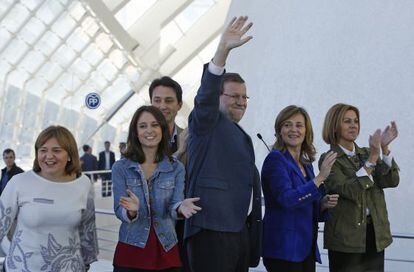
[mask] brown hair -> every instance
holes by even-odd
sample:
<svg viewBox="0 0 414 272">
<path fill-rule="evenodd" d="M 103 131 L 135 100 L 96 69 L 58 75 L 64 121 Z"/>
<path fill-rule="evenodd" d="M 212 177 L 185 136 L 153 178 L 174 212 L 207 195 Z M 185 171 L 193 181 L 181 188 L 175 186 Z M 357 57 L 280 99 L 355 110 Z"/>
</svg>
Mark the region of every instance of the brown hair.
<svg viewBox="0 0 414 272">
<path fill-rule="evenodd" d="M 346 104 L 339 103 L 332 106 L 328 111 L 325 117 L 323 128 L 322 136 L 324 141 L 328 144 L 332 144 L 333 145 L 338 143 L 341 135 L 340 134 L 342 121 L 347 111 L 351 110 L 355 112 L 357 116 L 358 120 L 360 120 L 360 116 L 358 108 L 354 106 Z M 361 127 L 358 125 L 358 134 Z"/>
<path fill-rule="evenodd" d="M 295 105 L 291 105 L 284 108 L 278 115 L 275 121 L 275 125 L 274 125 L 276 140 L 275 144 L 273 145 L 273 149 L 277 149 L 285 152 L 287 150 L 286 145 L 281 136 L 281 131 L 282 127 L 286 120 L 295 115 L 300 114 L 304 117 L 305 121 L 305 127 L 306 131 L 304 140 L 302 144 L 301 149 L 300 159 L 302 163 L 310 163 L 314 161 L 316 152 L 315 148 L 313 144 L 313 131 L 311 121 L 309 116 L 305 109 L 301 107 Z"/>
<path fill-rule="evenodd" d="M 170 137 L 168 127 L 166 120 L 161 111 L 157 108 L 153 106 L 142 106 L 137 109 L 133 116 L 129 126 L 129 129 L 127 141 L 127 147 L 124 157 L 136 162 L 141 163 L 145 163 L 145 155 L 142 148 L 141 144 L 138 138 L 137 127 L 138 121 L 143 112 L 147 112 L 154 116 L 154 117 L 160 126 L 162 131 L 162 138 L 160 142 L 156 153 L 155 162 L 159 162 L 163 160 L 164 156 L 168 156 L 172 161 L 170 147 L 169 148 L 170 141 Z"/>
<path fill-rule="evenodd" d="M 50 138 L 55 138 L 61 147 L 67 152 L 70 159 L 66 164 L 65 169 L 65 173 L 68 175 L 76 174 L 78 177 L 81 173 L 80 159 L 76 142 L 71 132 L 66 128 L 62 126 L 50 126 L 39 134 L 35 143 L 35 157 L 33 165 L 33 171 L 37 172 L 41 171 L 38 160 L 38 152 L 39 148 L 47 142 Z"/>
</svg>

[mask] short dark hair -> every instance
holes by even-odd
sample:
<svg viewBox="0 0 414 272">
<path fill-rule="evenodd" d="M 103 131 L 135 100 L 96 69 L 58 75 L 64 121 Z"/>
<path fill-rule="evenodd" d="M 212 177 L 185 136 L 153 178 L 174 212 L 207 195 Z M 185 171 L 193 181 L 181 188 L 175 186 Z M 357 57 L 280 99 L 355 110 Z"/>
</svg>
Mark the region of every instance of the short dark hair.
<svg viewBox="0 0 414 272">
<path fill-rule="evenodd" d="M 227 73 L 223 74 L 220 85 L 220 93 L 222 94 L 224 91 L 224 84 L 228 82 L 232 82 L 243 83 L 243 84 L 245 83 L 244 79 L 239 75 L 241 74 L 235 73 Z"/>
<path fill-rule="evenodd" d="M 154 89 L 159 86 L 163 86 L 172 88 L 174 91 L 176 95 L 178 103 L 182 103 L 182 89 L 179 83 L 174 80 L 170 77 L 166 76 L 163 76 L 163 77 L 155 79 L 151 82 L 149 89 L 149 95 L 151 100 L 152 100 L 153 94 Z"/>
<path fill-rule="evenodd" d="M 106 144 L 110 144 L 110 141 L 107 140 L 103 143 Z"/>
<path fill-rule="evenodd" d="M 6 154 L 12 153 L 15 158 L 15 153 L 13 149 L 7 148 L 3 151 L 3 156 Z"/>
<path fill-rule="evenodd" d="M 135 161 L 139 163 L 144 163 L 146 159 L 140 142 L 139 142 L 137 130 L 138 121 L 142 114 L 145 112 L 152 114 L 161 127 L 162 137 L 160 142 L 156 153 L 155 162 L 159 162 L 163 160 L 164 156 L 168 156 L 171 161 L 171 152 L 169 144 L 170 142 L 170 135 L 165 117 L 159 109 L 153 106 L 142 106 L 137 109 L 133 116 L 131 121 L 129 127 L 127 142 L 127 148 L 125 154 L 125 158 Z"/>
<path fill-rule="evenodd" d="M 62 126 L 49 126 L 40 133 L 36 140 L 35 145 L 35 157 L 33 165 L 33 172 L 40 172 L 41 170 L 38 160 L 38 151 L 45 142 L 52 138 L 55 138 L 61 147 L 67 152 L 70 159 L 66 164 L 65 169 L 65 173 L 68 175 L 76 174 L 78 177 L 81 173 L 80 159 L 76 142 L 71 132 L 66 128 Z"/>
<path fill-rule="evenodd" d="M 84 144 L 82 148 L 84 152 L 87 152 L 89 150 L 90 146 L 86 144 L 85 145 Z"/>
</svg>

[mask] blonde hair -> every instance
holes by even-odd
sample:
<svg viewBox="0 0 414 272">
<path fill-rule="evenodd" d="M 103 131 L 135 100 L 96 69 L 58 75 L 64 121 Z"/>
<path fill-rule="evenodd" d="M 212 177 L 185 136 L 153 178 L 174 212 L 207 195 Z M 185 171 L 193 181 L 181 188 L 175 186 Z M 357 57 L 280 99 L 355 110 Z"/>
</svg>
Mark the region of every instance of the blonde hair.
<svg viewBox="0 0 414 272">
<path fill-rule="evenodd" d="M 342 121 L 347 111 L 351 110 L 355 112 L 357 116 L 358 120 L 360 120 L 359 109 L 354 106 L 342 103 L 338 103 L 331 107 L 328 111 L 325 117 L 323 128 L 322 136 L 324 141 L 328 144 L 335 145 L 333 144 L 338 144 L 341 135 L 340 134 L 341 129 Z M 360 126 L 358 126 L 358 134 L 360 129 Z"/>
</svg>

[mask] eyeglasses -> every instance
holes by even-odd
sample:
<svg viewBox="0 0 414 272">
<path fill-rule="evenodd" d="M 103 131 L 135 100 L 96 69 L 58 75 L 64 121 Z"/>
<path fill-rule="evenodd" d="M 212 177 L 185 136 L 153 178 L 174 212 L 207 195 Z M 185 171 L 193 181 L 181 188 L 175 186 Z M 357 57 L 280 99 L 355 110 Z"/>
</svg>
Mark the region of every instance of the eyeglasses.
<svg viewBox="0 0 414 272">
<path fill-rule="evenodd" d="M 229 94 L 223 93 L 221 94 L 229 97 L 237 101 L 240 101 L 241 98 L 244 102 L 248 102 L 249 98 L 248 96 L 244 95 L 243 96 L 236 94 Z"/>
</svg>

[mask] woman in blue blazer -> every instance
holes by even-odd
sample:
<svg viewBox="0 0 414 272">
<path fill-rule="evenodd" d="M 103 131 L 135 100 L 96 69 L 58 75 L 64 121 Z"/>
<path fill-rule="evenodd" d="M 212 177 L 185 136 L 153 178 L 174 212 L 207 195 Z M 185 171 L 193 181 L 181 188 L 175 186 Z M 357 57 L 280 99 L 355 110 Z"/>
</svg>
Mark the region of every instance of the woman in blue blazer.
<svg viewBox="0 0 414 272">
<path fill-rule="evenodd" d="M 322 163 L 320 173 L 315 177 L 312 164 L 316 152 L 313 143 L 313 134 L 311 122 L 308 114 L 303 108 L 292 105 L 282 110 L 278 115 L 275 122 L 275 130 L 276 142 L 273 149 L 265 159 L 262 170 L 262 184 L 265 201 L 265 213 L 263 221 L 263 259 L 266 269 L 271 272 L 278 271 L 288 272 L 315 271 L 315 261 L 321 262 L 317 244 L 317 225 L 326 209 L 334 207 L 338 200 L 338 195 L 324 195 L 322 185 L 329 174 L 336 157 L 336 153 L 330 152 Z"/>
</svg>

